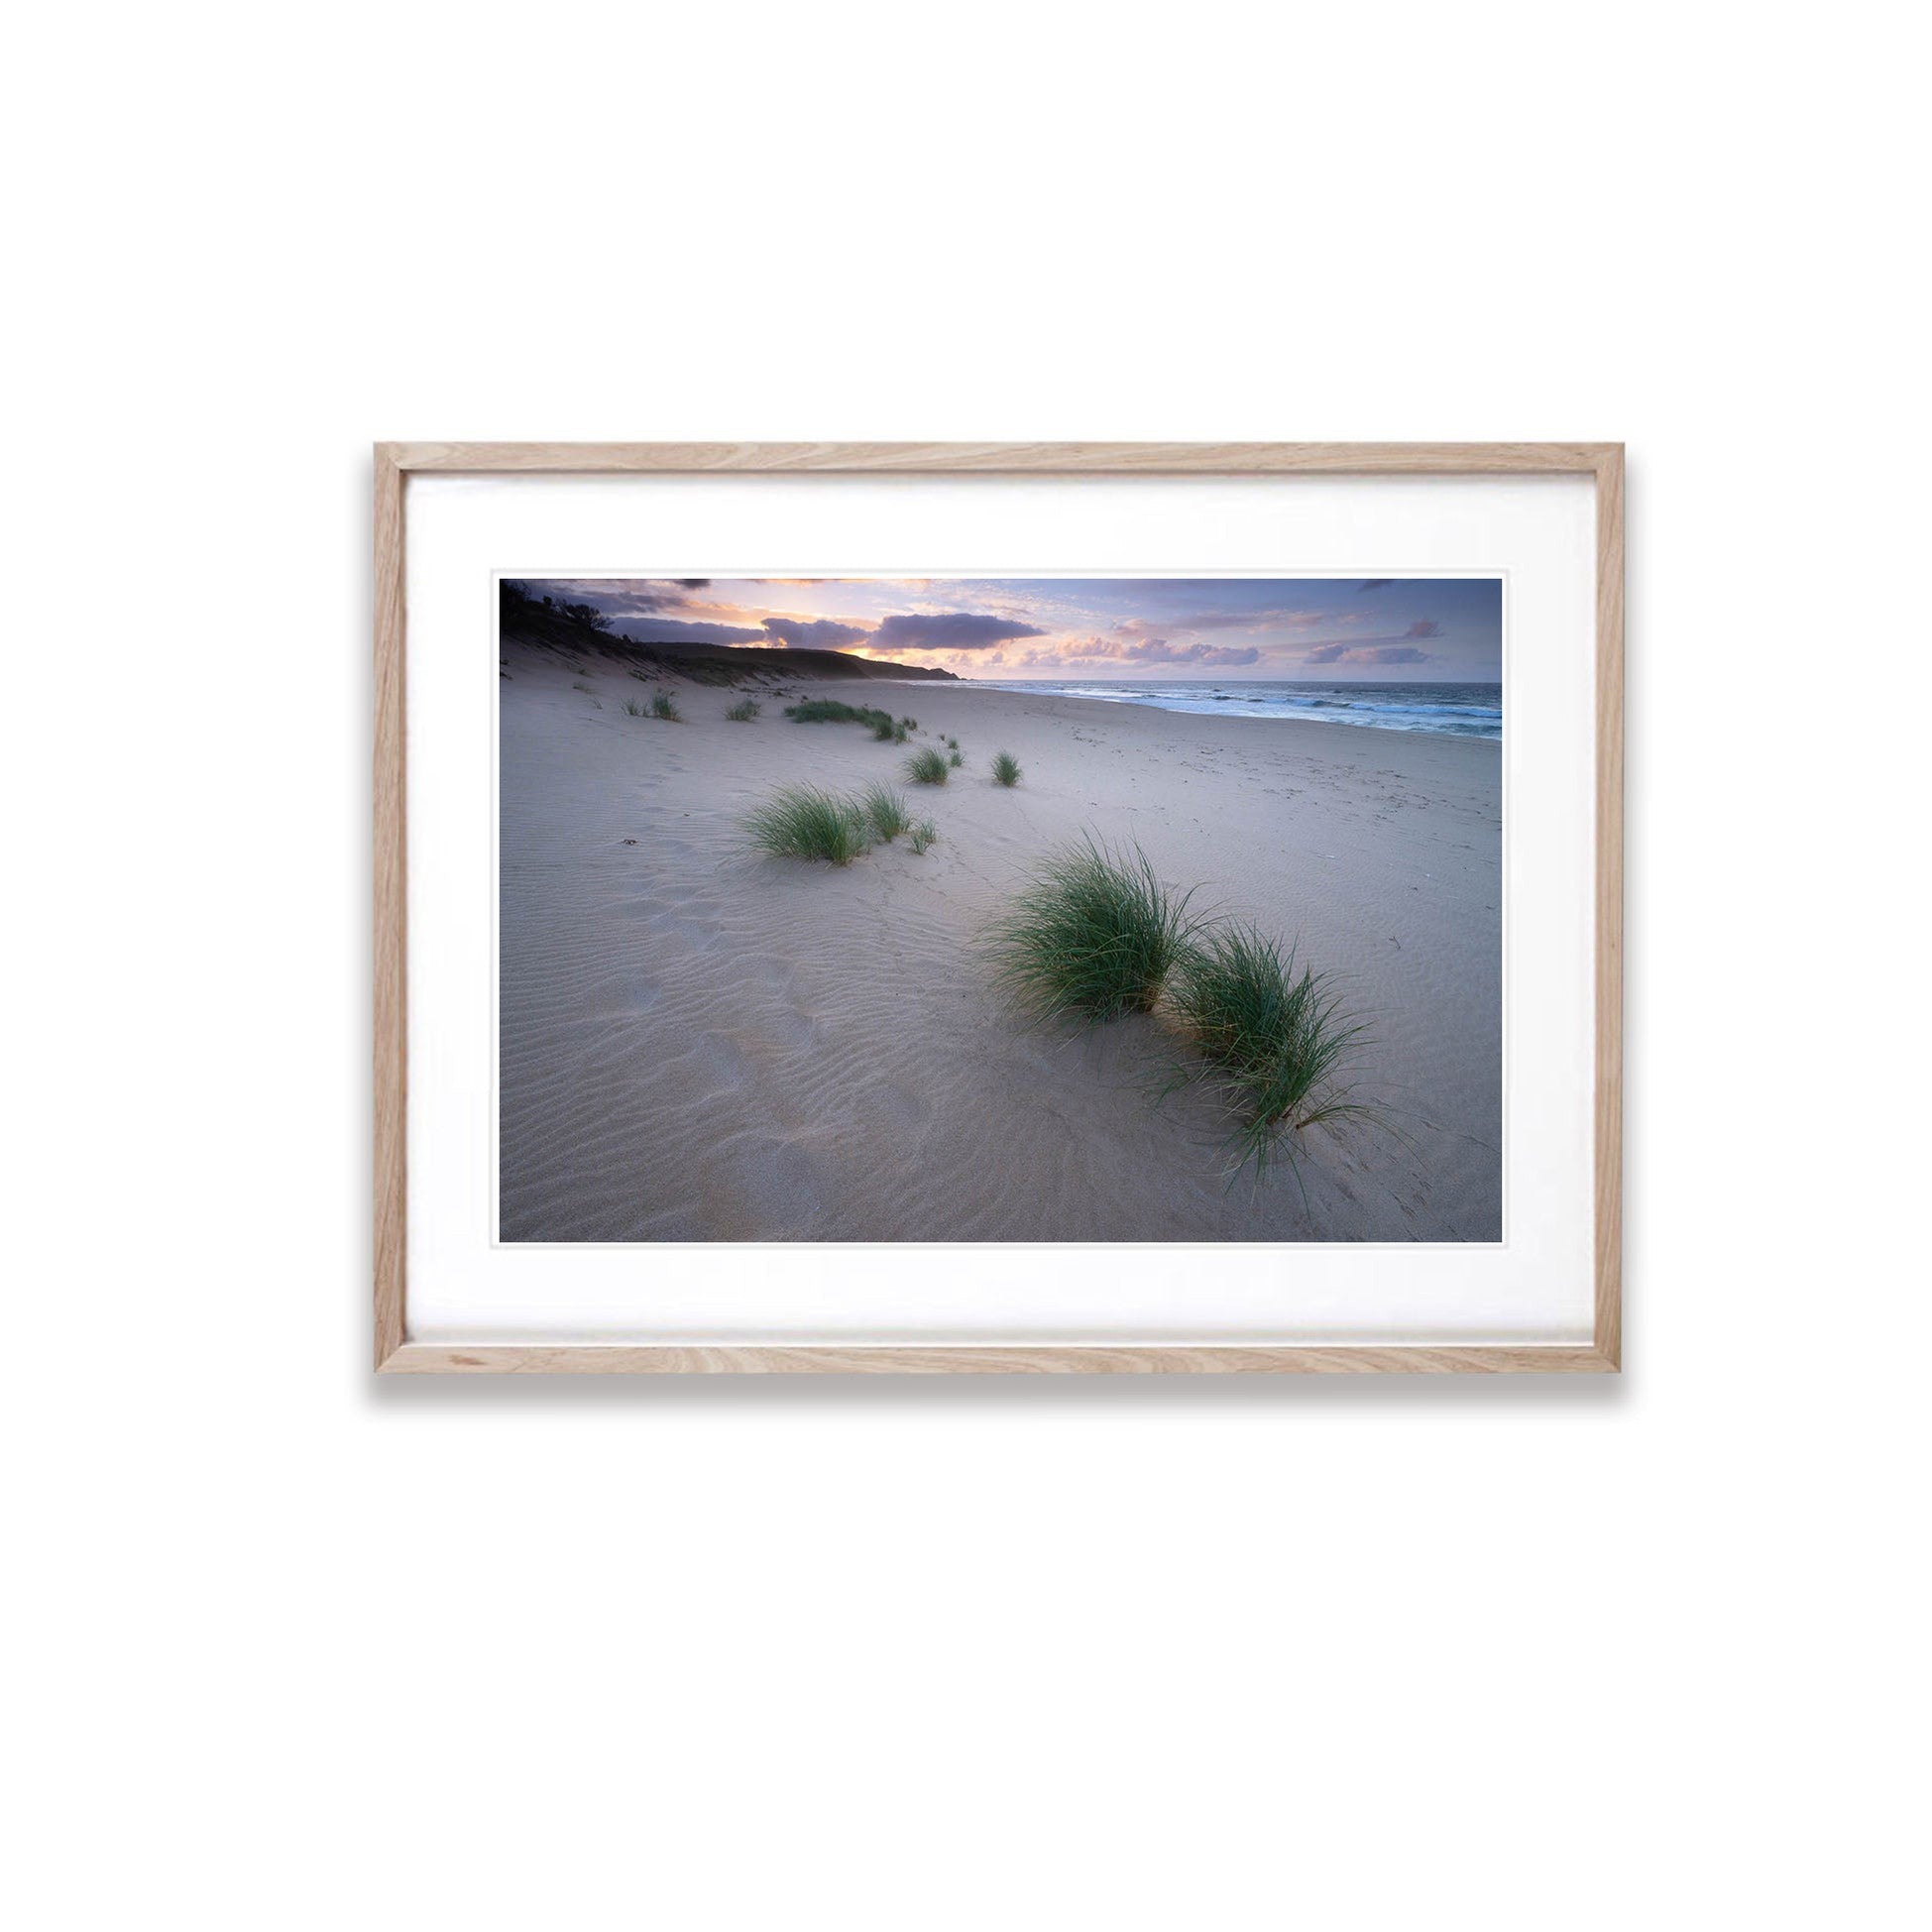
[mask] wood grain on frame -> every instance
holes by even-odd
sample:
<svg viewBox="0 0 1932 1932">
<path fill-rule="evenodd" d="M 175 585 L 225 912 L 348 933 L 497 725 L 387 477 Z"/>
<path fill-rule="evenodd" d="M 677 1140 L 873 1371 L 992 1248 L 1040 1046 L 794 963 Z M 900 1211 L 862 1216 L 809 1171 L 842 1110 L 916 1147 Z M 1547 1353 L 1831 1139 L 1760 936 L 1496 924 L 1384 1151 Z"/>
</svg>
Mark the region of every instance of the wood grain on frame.
<svg viewBox="0 0 1932 1932">
<path fill-rule="evenodd" d="M 1370 444 L 1348 443 L 732 443 L 626 444 L 415 442 L 378 444 L 375 454 L 375 909 L 374 1230 L 376 1368 L 387 1373 L 1602 1373 L 1621 1369 L 1624 466 L 1621 443 Z M 1591 474 L 1596 484 L 1597 757 L 1594 1324 L 1590 1346 L 980 1346 L 825 1345 L 719 1347 L 513 1344 L 466 1346 L 406 1340 L 406 915 L 404 489 L 408 473 L 603 474 L 724 472 L 843 473 L 1430 475 Z"/>
</svg>

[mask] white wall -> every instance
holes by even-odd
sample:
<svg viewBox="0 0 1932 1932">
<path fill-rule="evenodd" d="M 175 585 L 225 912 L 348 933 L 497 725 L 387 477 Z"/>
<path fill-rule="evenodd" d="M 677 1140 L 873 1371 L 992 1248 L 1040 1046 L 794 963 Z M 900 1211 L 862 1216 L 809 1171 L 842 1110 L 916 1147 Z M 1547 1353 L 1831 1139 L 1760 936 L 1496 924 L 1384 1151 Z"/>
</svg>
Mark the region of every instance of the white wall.
<svg viewBox="0 0 1932 1932">
<path fill-rule="evenodd" d="M 39 1926 L 715 1928 L 1897 1924 L 1924 1712 L 1904 1560 L 1923 1502 L 1904 1465 L 1923 1411 L 1923 316 L 1906 309 L 1908 66 L 1861 4 L 1800 39 L 1716 9 L 1057 10 L 611 9 L 44 12 L 16 43 L 9 555 L 7 805 L 14 923 L 7 1169 L 18 1245 L 7 1388 L 16 1850 L 0 1882 Z M 1630 1370 L 1622 1382 L 375 1385 L 366 1368 L 367 453 L 374 437 L 1624 437 L 1631 445 Z"/>
</svg>

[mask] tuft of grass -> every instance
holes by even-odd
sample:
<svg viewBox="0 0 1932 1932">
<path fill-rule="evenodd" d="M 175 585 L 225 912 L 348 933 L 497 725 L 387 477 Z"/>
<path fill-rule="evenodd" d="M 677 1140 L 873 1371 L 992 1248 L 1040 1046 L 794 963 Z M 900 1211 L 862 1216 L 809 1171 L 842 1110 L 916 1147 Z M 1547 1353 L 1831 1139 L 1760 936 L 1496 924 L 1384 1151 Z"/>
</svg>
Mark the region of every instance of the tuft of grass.
<svg viewBox="0 0 1932 1932">
<path fill-rule="evenodd" d="M 893 739 L 897 728 L 893 720 L 882 713 L 870 720 L 871 735 L 877 741 L 889 741 Z"/>
<path fill-rule="evenodd" d="M 1117 854 L 1087 833 L 1079 844 L 1051 852 L 986 938 L 997 980 L 1012 1003 L 1041 1021 L 1068 1014 L 1092 1024 L 1153 1008 L 1168 975 L 1186 951 L 1193 929 L 1186 910 L 1191 894 L 1171 895 L 1138 846 Z"/>
<path fill-rule="evenodd" d="M 941 785 L 947 781 L 949 765 L 937 747 L 921 747 L 904 761 L 902 768 L 906 777 L 912 782 L 920 784 Z"/>
<path fill-rule="evenodd" d="M 657 719 L 670 722 L 682 722 L 681 715 L 672 697 L 663 691 L 653 692 L 650 701 L 650 714 Z"/>
<path fill-rule="evenodd" d="M 1364 1042 L 1365 1027 L 1345 1012 L 1328 976 L 1297 964 L 1296 953 L 1246 924 L 1214 926 L 1185 949 L 1168 983 L 1169 1005 L 1201 1053 L 1199 1067 L 1177 1074 L 1174 1085 L 1204 1079 L 1224 1096 L 1240 1123 L 1229 1143 L 1236 1175 L 1252 1160 L 1258 1179 L 1272 1157 L 1284 1156 L 1295 1165 L 1294 1134 L 1319 1121 L 1377 1111 L 1352 1099 L 1343 1076 Z"/>
<path fill-rule="evenodd" d="M 949 749 L 957 751 L 960 747 L 957 738 L 948 736 L 943 740 Z"/>
<path fill-rule="evenodd" d="M 892 720 L 888 714 L 874 707 L 858 708 L 838 700 L 812 699 L 787 707 L 785 716 L 796 723 L 857 723 L 865 726 L 881 740 L 892 736 Z"/>
<path fill-rule="evenodd" d="M 965 762 L 963 755 L 959 750 L 955 749 L 947 755 L 947 763 L 949 768 L 961 768 Z"/>
<path fill-rule="evenodd" d="M 848 865 L 869 848 L 866 820 L 860 809 L 838 795 L 808 787 L 783 787 L 746 817 L 745 828 L 754 849 L 768 855 L 813 860 L 824 859 L 836 865 Z"/>
<path fill-rule="evenodd" d="M 994 757 L 991 764 L 992 775 L 999 785 L 1010 788 L 1016 785 L 1021 775 L 1021 768 L 1016 758 L 1009 751 L 1001 750 Z"/>
<path fill-rule="evenodd" d="M 918 729 L 917 720 L 909 716 L 903 716 L 899 722 L 910 731 Z"/>
<path fill-rule="evenodd" d="M 623 711 L 626 714 L 635 717 L 645 717 L 650 715 L 648 707 L 632 699 L 626 698 L 622 706 Z"/>
<path fill-rule="evenodd" d="M 577 681 L 572 684 L 572 689 L 584 693 L 594 695 L 593 687 L 581 681 Z"/>
<path fill-rule="evenodd" d="M 893 727 L 890 735 L 893 741 L 900 743 L 908 742 L 910 733 L 905 721 L 901 720 Z"/>
<path fill-rule="evenodd" d="M 903 795 L 882 784 L 873 784 L 860 797 L 859 806 L 871 835 L 880 843 L 889 843 L 895 838 L 911 829 L 909 810 Z"/>
<path fill-rule="evenodd" d="M 725 715 L 729 722 L 751 722 L 760 715 L 761 707 L 756 700 L 747 698 L 729 708 Z"/>
<path fill-rule="evenodd" d="M 910 844 L 915 854 L 923 855 L 930 846 L 937 841 L 939 835 L 933 823 L 928 819 L 912 826 L 909 831 Z"/>
</svg>

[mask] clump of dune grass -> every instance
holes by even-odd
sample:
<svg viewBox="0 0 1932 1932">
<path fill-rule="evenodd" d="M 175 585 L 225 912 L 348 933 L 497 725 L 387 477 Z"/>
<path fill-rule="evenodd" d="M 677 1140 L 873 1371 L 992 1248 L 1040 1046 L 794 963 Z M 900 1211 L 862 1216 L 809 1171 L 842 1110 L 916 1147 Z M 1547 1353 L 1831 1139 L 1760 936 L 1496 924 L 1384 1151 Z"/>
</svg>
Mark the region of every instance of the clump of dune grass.
<svg viewBox="0 0 1932 1932">
<path fill-rule="evenodd" d="M 950 750 L 959 750 L 959 742 L 956 737 L 944 737 L 943 740 Z"/>
<path fill-rule="evenodd" d="M 1171 895 L 1138 846 L 1117 854 L 1088 834 L 1079 844 L 1051 852 L 986 938 L 997 980 L 1011 1002 L 1039 1020 L 1072 1015 L 1092 1024 L 1151 1009 L 1194 930 L 1186 910 L 1191 894 Z"/>
<path fill-rule="evenodd" d="M 593 694 L 593 687 L 581 681 L 574 682 L 571 689 L 588 694 Z"/>
<path fill-rule="evenodd" d="M 1009 788 L 1016 785 L 1021 775 L 1021 768 L 1015 756 L 1008 751 L 1000 750 L 991 761 L 991 771 L 996 783 Z"/>
<path fill-rule="evenodd" d="M 649 707 L 632 699 L 626 698 L 622 705 L 623 710 L 626 715 L 642 718 L 650 715 Z"/>
<path fill-rule="evenodd" d="M 865 813 L 851 801 L 829 792 L 809 787 L 785 787 L 755 809 L 744 822 L 752 848 L 768 855 L 813 860 L 822 859 L 843 867 L 863 853 L 870 847 Z"/>
<path fill-rule="evenodd" d="M 908 715 L 901 718 L 899 722 L 910 731 L 918 729 L 917 720 Z"/>
<path fill-rule="evenodd" d="M 906 777 L 912 782 L 920 784 L 939 785 L 946 783 L 949 769 L 948 762 L 937 747 L 921 747 L 904 761 L 902 768 Z"/>
<path fill-rule="evenodd" d="M 908 742 L 910 733 L 905 721 L 901 720 L 893 728 L 891 735 L 893 741 L 900 743 Z"/>
<path fill-rule="evenodd" d="M 855 723 L 863 725 L 882 740 L 892 737 L 892 721 L 889 715 L 875 707 L 855 707 L 839 700 L 814 699 L 787 706 L 785 716 L 796 723 Z"/>
<path fill-rule="evenodd" d="M 1258 1179 L 1272 1158 L 1295 1160 L 1294 1135 L 1319 1121 L 1376 1111 L 1353 1099 L 1343 1077 L 1364 1042 L 1365 1027 L 1345 1012 L 1328 976 L 1297 963 L 1296 953 L 1246 924 L 1215 925 L 1184 949 L 1168 983 L 1169 1006 L 1200 1052 L 1199 1067 L 1176 1074 L 1174 1085 L 1204 1079 L 1225 1098 L 1240 1123 L 1229 1144 L 1237 1174 L 1252 1160 Z"/>
<path fill-rule="evenodd" d="M 909 809 L 903 795 L 882 784 L 873 784 L 861 795 L 859 806 L 871 835 L 880 843 L 887 843 L 911 829 Z"/>
<path fill-rule="evenodd" d="M 963 753 L 956 749 L 948 754 L 947 763 L 950 768 L 961 768 L 965 763 Z"/>
<path fill-rule="evenodd" d="M 761 708 L 757 700 L 746 698 L 729 708 L 725 716 L 729 722 L 751 722 L 759 716 Z"/>
<path fill-rule="evenodd" d="M 665 692 L 659 691 L 653 693 L 650 700 L 650 714 L 656 719 L 671 722 L 684 722 L 673 698 Z"/>
<path fill-rule="evenodd" d="M 930 846 L 937 841 L 939 835 L 933 823 L 929 819 L 912 826 L 908 832 L 912 851 L 918 855 L 923 855 Z"/>
</svg>

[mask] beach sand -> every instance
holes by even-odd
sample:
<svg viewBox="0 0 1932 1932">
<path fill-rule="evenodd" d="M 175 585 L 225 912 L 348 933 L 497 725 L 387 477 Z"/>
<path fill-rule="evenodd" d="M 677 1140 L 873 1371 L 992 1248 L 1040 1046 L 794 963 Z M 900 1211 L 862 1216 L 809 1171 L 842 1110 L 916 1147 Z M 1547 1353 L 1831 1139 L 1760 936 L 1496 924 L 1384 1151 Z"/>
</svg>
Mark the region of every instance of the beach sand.
<svg viewBox="0 0 1932 1932">
<path fill-rule="evenodd" d="M 740 828 L 745 812 L 780 783 L 852 790 L 898 775 L 908 747 L 874 741 L 860 726 L 791 724 L 768 688 L 756 723 L 724 720 L 740 691 L 670 683 L 687 723 L 631 718 L 619 708 L 645 691 L 619 663 L 578 670 L 538 651 L 511 650 L 501 687 L 501 1229 L 505 1241 L 1497 1241 L 1501 1227 L 1500 746 L 1494 742 L 1295 721 L 1223 718 L 949 682 L 849 682 L 784 687 L 917 717 L 915 746 L 956 735 L 967 761 L 943 787 L 902 787 L 941 838 L 922 857 L 900 840 L 843 868 L 750 856 Z M 997 1001 L 973 942 L 1040 855 L 1086 830 L 1143 847 L 1163 879 L 1300 946 L 1303 960 L 1332 971 L 1374 1035 L 1354 1078 L 1396 1130 L 1359 1123 L 1303 1132 L 1298 1163 L 1228 1182 L 1227 1117 L 1203 1089 L 1149 1103 L 1182 1046 L 1155 1015 L 1094 1029 L 1022 1026 Z M 999 748 L 1020 758 L 1020 787 L 998 788 L 987 767 Z"/>
</svg>

